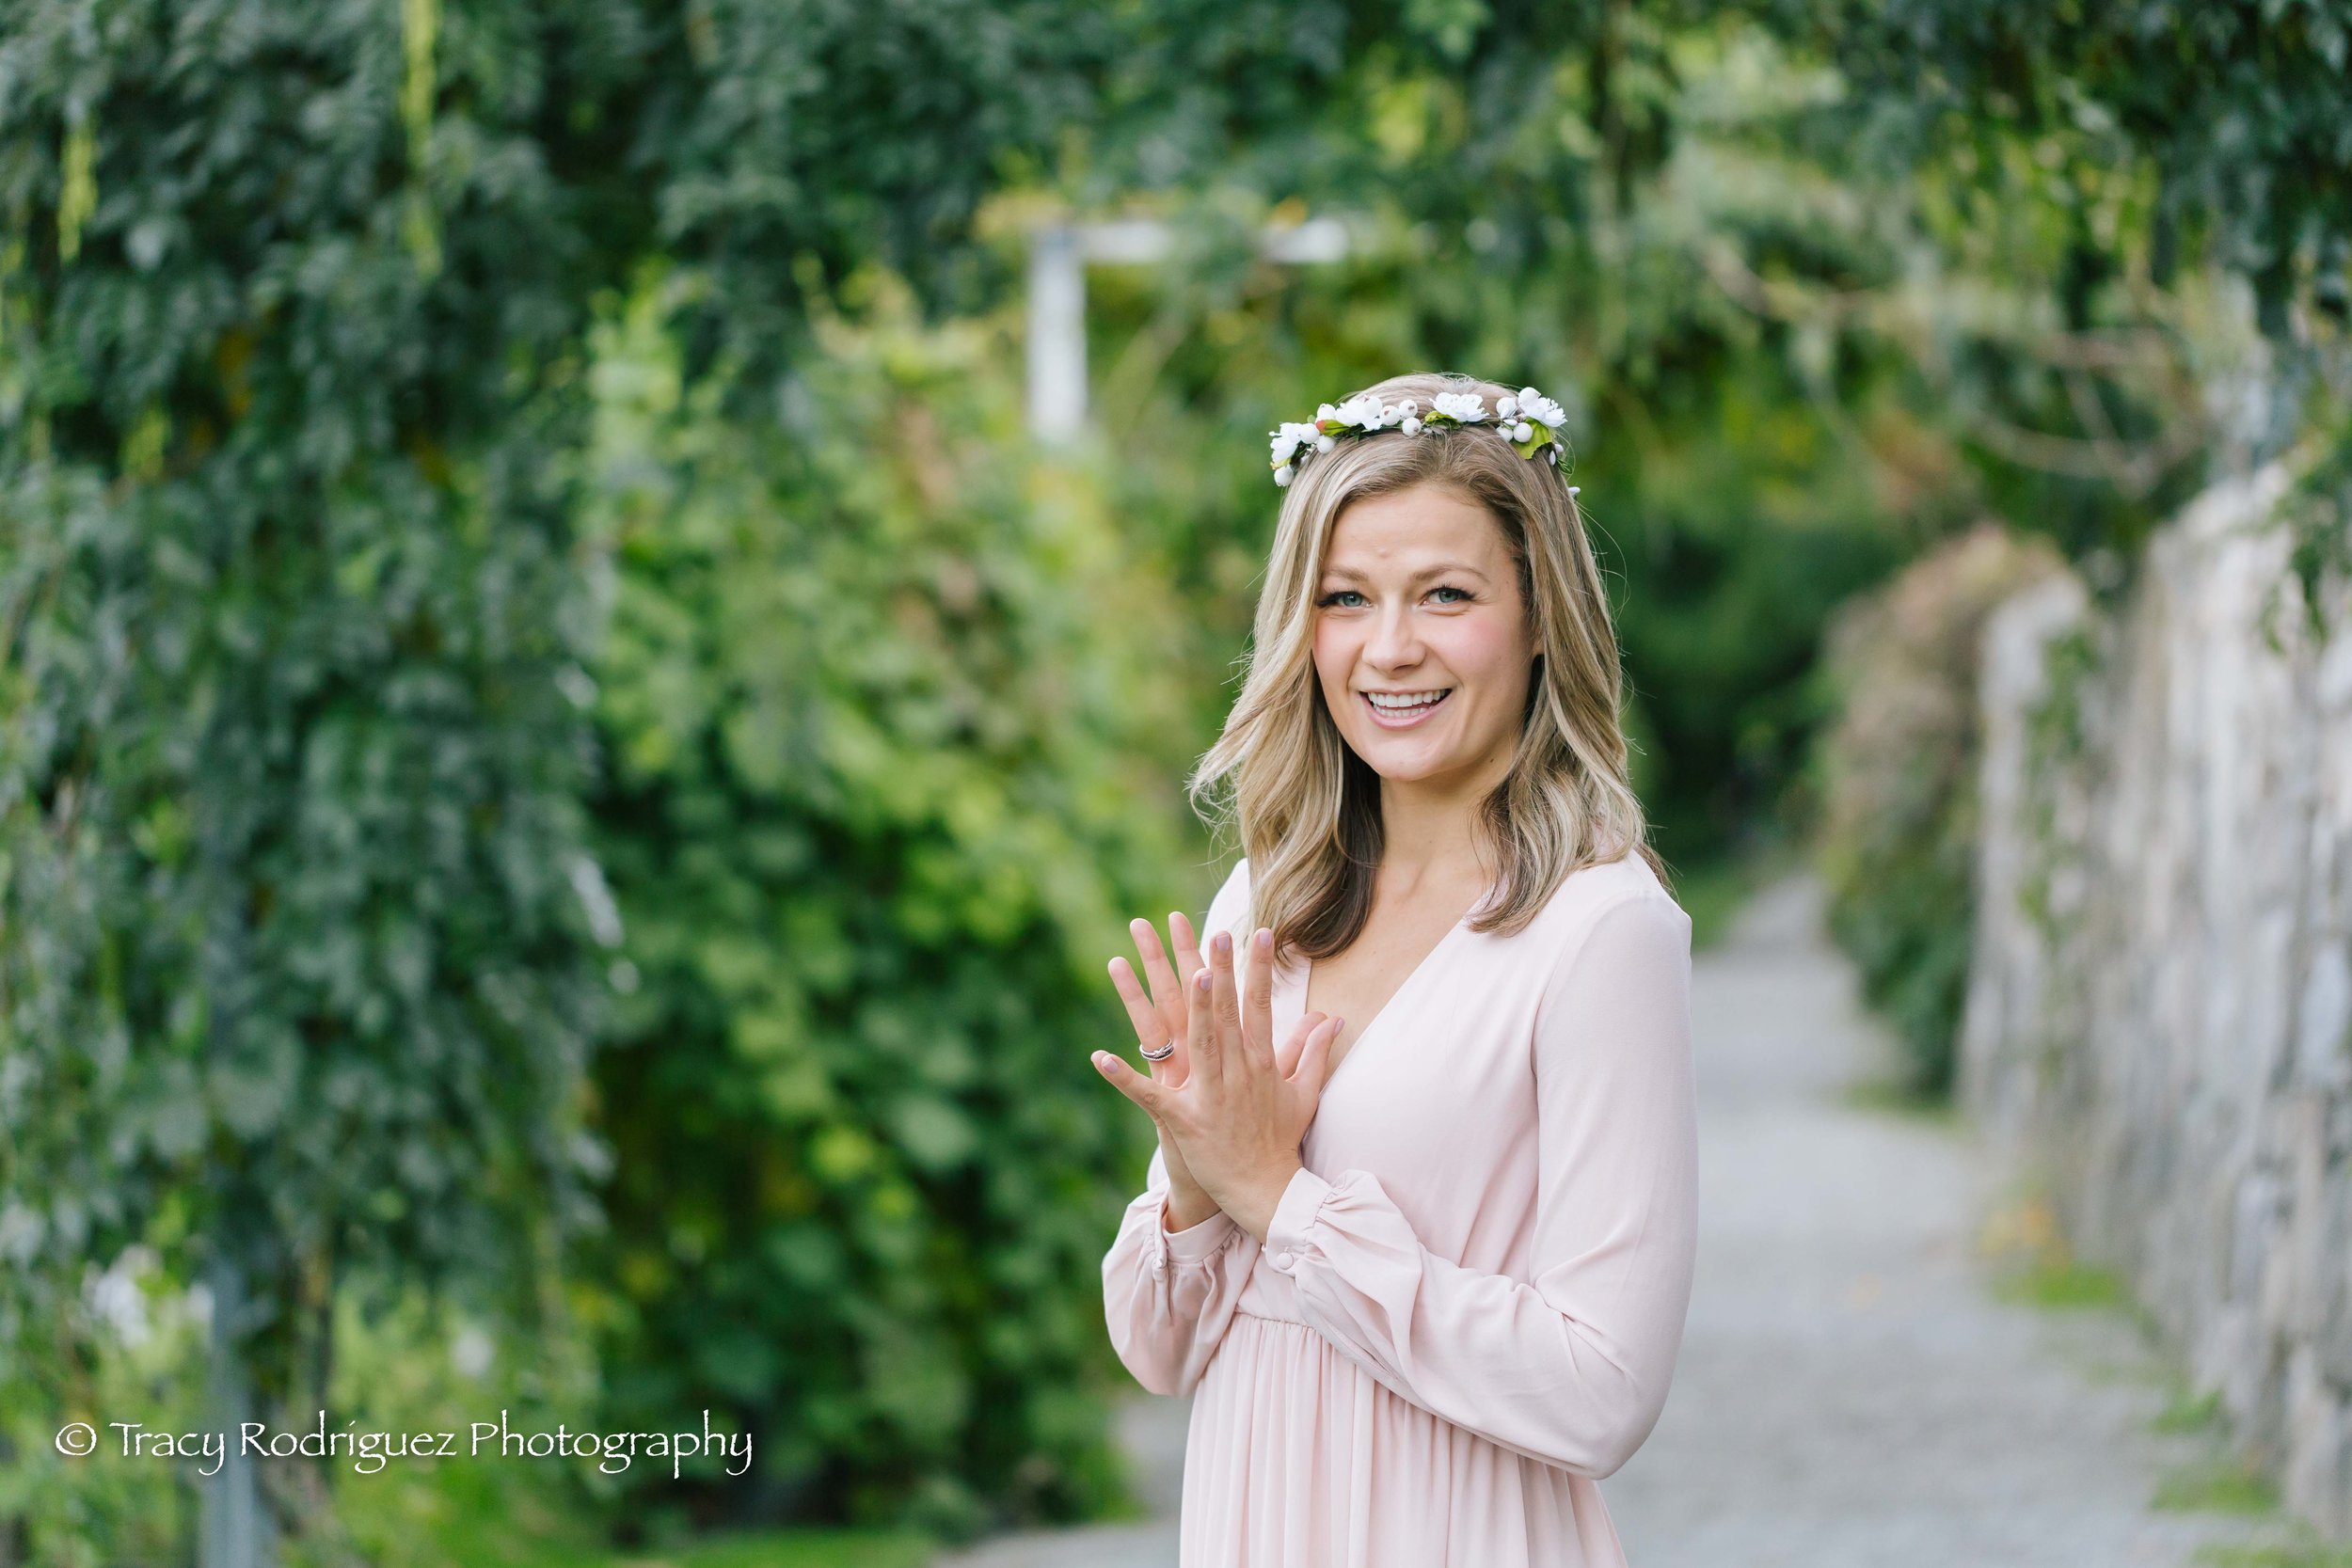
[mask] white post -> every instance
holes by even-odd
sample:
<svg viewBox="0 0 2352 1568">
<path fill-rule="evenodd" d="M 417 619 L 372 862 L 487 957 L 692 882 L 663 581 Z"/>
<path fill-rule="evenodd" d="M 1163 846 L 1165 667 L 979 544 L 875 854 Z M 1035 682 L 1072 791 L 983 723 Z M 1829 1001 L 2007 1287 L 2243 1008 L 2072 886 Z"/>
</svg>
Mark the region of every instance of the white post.
<svg viewBox="0 0 2352 1568">
<path fill-rule="evenodd" d="M 1026 325 L 1028 411 L 1032 432 L 1042 440 L 1058 443 L 1074 439 L 1084 429 L 1088 408 L 1085 265 L 1090 261 L 1135 264 L 1160 261 L 1173 248 L 1173 233 L 1165 223 L 1153 218 L 1129 218 L 1080 225 L 1046 224 L 1031 230 Z M 1263 232 L 1260 239 L 1261 253 L 1278 262 L 1299 264 L 1338 261 L 1349 250 L 1349 232 L 1341 219 L 1323 217 Z"/>
<path fill-rule="evenodd" d="M 1027 326 L 1028 415 L 1032 430 L 1043 440 L 1060 443 L 1074 438 L 1083 427 L 1087 404 L 1087 363 L 1084 266 L 1077 231 L 1065 225 L 1041 227 L 1031 233 L 1028 273 Z"/>
</svg>

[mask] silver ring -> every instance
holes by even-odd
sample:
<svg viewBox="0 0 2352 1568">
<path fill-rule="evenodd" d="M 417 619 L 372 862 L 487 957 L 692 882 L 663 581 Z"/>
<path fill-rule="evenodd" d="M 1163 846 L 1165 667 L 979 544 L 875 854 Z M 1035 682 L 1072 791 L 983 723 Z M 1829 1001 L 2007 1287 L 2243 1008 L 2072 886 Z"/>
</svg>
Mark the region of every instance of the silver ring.
<svg viewBox="0 0 2352 1568">
<path fill-rule="evenodd" d="M 1156 1062 L 1164 1060 L 1171 1055 L 1176 1048 L 1176 1041 L 1171 1037 L 1157 1053 L 1148 1049 L 1141 1050 L 1140 1054 L 1148 1061 Z"/>
</svg>

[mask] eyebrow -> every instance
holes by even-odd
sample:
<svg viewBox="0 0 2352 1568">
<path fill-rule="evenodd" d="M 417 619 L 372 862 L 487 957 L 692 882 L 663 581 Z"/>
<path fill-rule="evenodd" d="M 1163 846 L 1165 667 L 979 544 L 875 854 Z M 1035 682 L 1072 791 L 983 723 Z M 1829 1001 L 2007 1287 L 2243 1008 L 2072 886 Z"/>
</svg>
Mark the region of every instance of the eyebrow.
<svg viewBox="0 0 2352 1568">
<path fill-rule="evenodd" d="M 1465 562 L 1448 562 L 1431 565 L 1419 570 L 1406 579 L 1410 583 L 1454 572 L 1464 573 L 1485 581 L 1487 575 Z M 1323 574 L 1324 578 L 1359 581 L 1372 580 L 1364 574 L 1348 566 L 1327 566 Z"/>
</svg>

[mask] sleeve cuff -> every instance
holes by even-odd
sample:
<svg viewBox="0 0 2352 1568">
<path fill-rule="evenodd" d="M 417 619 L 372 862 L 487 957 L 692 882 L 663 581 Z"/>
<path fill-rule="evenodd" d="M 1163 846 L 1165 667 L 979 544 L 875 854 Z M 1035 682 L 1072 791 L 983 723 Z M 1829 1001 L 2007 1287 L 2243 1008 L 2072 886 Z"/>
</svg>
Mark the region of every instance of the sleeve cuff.
<svg viewBox="0 0 2352 1568">
<path fill-rule="evenodd" d="M 1333 1190 L 1331 1184 L 1303 1166 L 1292 1177 L 1269 1221 L 1265 1244 L 1268 1261 L 1278 1270 L 1288 1274 L 1311 1247 L 1311 1231 L 1321 1209 Z"/>
<path fill-rule="evenodd" d="M 1166 1228 L 1166 1197 L 1152 1214 L 1152 1256 L 1155 1272 L 1160 1272 L 1169 1260 L 1180 1263 L 1205 1261 L 1242 1232 L 1237 1223 L 1220 1211 L 1184 1229 L 1171 1232 Z"/>
</svg>

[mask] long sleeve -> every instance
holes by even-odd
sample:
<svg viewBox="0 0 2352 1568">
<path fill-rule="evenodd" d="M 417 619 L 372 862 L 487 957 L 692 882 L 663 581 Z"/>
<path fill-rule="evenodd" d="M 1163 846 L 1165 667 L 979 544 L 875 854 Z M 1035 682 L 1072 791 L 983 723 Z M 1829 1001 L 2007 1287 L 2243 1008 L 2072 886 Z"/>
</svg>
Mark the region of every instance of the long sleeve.
<svg viewBox="0 0 2352 1568">
<path fill-rule="evenodd" d="M 1168 1184 L 1164 1155 L 1155 1148 L 1151 1159 L 1145 1191 L 1130 1203 L 1103 1265 L 1106 1323 L 1115 1351 L 1144 1388 L 1158 1395 L 1189 1393 L 1221 1341 L 1260 1250 L 1258 1242 L 1221 1211 L 1180 1232 L 1166 1231 L 1164 1214 Z M 1249 914 L 1248 861 L 1239 860 L 1212 901 L 1197 933 L 1204 943 L 1215 931 L 1238 929 Z"/>
<path fill-rule="evenodd" d="M 1370 1172 L 1348 1168 L 1329 1180 L 1302 1168 L 1284 1191 L 1264 1241 L 1269 1264 L 1295 1279 L 1303 1319 L 1376 1380 L 1419 1407 L 1515 1451 L 1590 1478 L 1610 1476 L 1645 1441 L 1662 1410 L 1684 1327 L 1695 1261 L 1697 1176 L 1695 1098 L 1689 1006 L 1690 920 L 1662 892 L 1624 895 L 1600 909 L 1546 981 L 1534 1025 L 1540 1175 L 1530 1280 L 1481 1272 L 1431 1253 Z"/>
<path fill-rule="evenodd" d="M 1166 1395 L 1189 1393 L 1220 1344 L 1259 1252 L 1259 1243 L 1222 1212 L 1174 1234 L 1166 1231 L 1164 1214 L 1168 1183 L 1163 1155 L 1153 1150 L 1145 1191 L 1128 1205 L 1117 1236 L 1103 1263 L 1106 1323 L 1118 1356 L 1148 1392 Z"/>
</svg>

